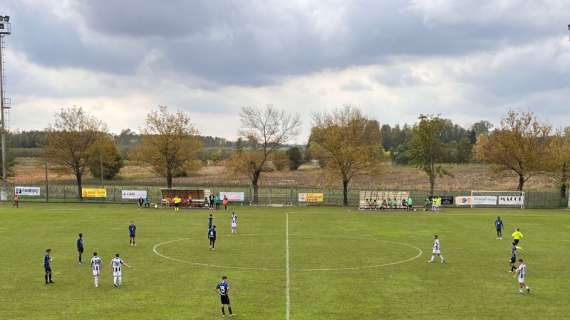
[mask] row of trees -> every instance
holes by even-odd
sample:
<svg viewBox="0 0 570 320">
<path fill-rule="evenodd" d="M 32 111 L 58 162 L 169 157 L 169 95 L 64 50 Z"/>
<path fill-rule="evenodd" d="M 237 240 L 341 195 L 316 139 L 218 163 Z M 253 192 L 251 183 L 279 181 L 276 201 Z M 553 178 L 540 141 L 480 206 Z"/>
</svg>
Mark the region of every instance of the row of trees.
<svg viewBox="0 0 570 320">
<path fill-rule="evenodd" d="M 375 120 L 369 119 L 357 109 L 349 106 L 329 112 L 313 115 L 313 126 L 305 151 L 297 147 L 281 150 L 297 136 L 301 124 L 299 115 L 268 106 L 264 108 L 245 107 L 240 112 L 241 128 L 240 137 L 225 163 L 229 173 L 248 177 L 253 191 L 253 202 L 258 201 L 260 179 L 270 163 L 285 163 L 292 169 L 298 168 L 304 161 L 304 153 L 319 161 L 330 181 L 337 181 L 342 188 L 344 204 L 348 205 L 348 187 L 357 176 L 380 176 L 390 153 L 386 152 L 383 131 L 389 130 Z M 531 177 L 539 173 L 548 172 L 560 182 L 562 197 L 566 192 L 570 159 L 570 132 L 553 132 L 551 127 L 538 121 L 531 113 L 509 112 L 498 129 L 492 131 L 489 123 L 480 122 L 467 131 L 438 116 L 421 115 L 415 125 L 391 132 L 390 139 L 405 131 L 406 137 L 398 153 L 409 164 L 421 169 L 427 175 L 432 195 L 438 178 L 451 174 L 445 167 L 455 153 L 472 153 L 471 149 L 458 152 L 458 142 L 466 139 L 475 141 L 475 160 L 492 163 L 494 172 L 510 171 L 518 176 L 520 191 Z M 111 177 L 120 170 L 123 162 L 116 145 L 121 144 L 109 134 L 104 123 L 86 113 L 82 108 L 72 107 L 58 112 L 52 125 L 47 130 L 47 140 L 44 147 L 45 153 L 50 162 L 75 175 L 80 196 L 83 176 L 89 170 L 96 176 Z M 137 142 L 131 151 L 131 159 L 148 165 L 156 174 L 165 178 L 167 188 L 172 186 L 174 177 L 197 169 L 200 165 L 200 155 L 204 142 L 187 114 L 182 112 L 170 113 L 166 107 L 162 106 L 148 114 L 140 135 L 129 132 L 121 132 L 123 144 Z M 221 145 L 229 143 L 221 139 L 212 141 Z"/>
</svg>

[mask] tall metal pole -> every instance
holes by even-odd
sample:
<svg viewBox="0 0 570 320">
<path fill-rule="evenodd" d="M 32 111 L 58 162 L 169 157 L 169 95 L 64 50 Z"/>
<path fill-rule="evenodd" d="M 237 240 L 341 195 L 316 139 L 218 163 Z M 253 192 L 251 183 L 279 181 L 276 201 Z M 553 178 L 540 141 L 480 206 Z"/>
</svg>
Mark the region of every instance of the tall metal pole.
<svg viewBox="0 0 570 320">
<path fill-rule="evenodd" d="M 4 96 L 3 79 L 4 76 L 3 71 L 3 54 L 2 50 L 4 38 L 4 35 L 0 34 L 0 111 L 1 117 L 0 115 L 1 146 L 2 168 L 2 189 L 0 193 L 0 200 L 7 200 L 8 187 L 7 182 L 7 169 L 6 142 L 6 133 Z"/>
</svg>

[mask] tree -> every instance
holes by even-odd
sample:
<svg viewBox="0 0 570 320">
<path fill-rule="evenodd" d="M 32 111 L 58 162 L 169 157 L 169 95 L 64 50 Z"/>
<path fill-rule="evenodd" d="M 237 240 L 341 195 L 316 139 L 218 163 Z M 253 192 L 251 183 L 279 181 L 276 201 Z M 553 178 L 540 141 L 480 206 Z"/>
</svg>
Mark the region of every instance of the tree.
<svg viewBox="0 0 570 320">
<path fill-rule="evenodd" d="M 123 160 L 119 153 L 118 149 L 110 135 L 101 135 L 97 141 L 95 141 L 88 151 L 90 155 L 89 169 L 93 177 L 97 178 L 101 178 L 101 166 L 103 169 L 103 178 L 109 180 L 114 178 L 120 171 L 123 166 Z"/>
<path fill-rule="evenodd" d="M 549 153 L 546 164 L 547 164 L 548 172 L 553 176 L 555 181 L 560 185 L 560 194 L 561 198 L 566 197 L 570 172 L 570 130 L 566 130 L 565 133 L 560 132 L 550 138 Z"/>
<path fill-rule="evenodd" d="M 311 133 L 311 145 L 312 153 L 320 160 L 324 160 L 326 172 L 331 176 L 341 181 L 343 190 L 343 205 L 348 206 L 348 187 L 353 178 L 358 176 L 379 175 L 381 171 L 381 163 L 383 159 L 383 149 L 381 143 L 379 127 L 377 121 L 372 121 L 363 116 L 359 110 L 350 106 L 346 106 L 333 112 L 314 115 L 314 123 Z"/>
<path fill-rule="evenodd" d="M 494 164 L 493 170 L 498 173 L 499 172 L 509 171 L 515 173 L 518 177 L 518 185 L 517 190 L 522 191 L 526 182 L 533 176 L 540 172 L 545 171 L 547 159 L 549 154 L 549 137 L 551 130 L 550 126 L 540 123 L 532 113 L 526 112 L 521 113 L 509 111 L 507 115 L 501 122 L 501 128 L 494 131 L 488 136 L 480 136 L 477 142 L 476 149 L 476 159 Z"/>
<path fill-rule="evenodd" d="M 448 152 L 449 150 L 444 141 L 442 136 L 445 131 L 446 124 L 446 120 L 436 116 L 432 116 L 420 115 L 418 123 L 413 127 L 412 136 L 410 140 L 408 149 L 409 155 L 409 163 L 425 172 L 428 177 L 430 186 L 430 195 L 433 195 L 437 178 L 446 175 L 451 175 L 441 164 L 445 159 L 449 157 Z"/>
<path fill-rule="evenodd" d="M 303 156 L 303 152 L 301 148 L 297 146 L 294 146 L 290 148 L 286 151 L 289 161 L 289 169 L 292 170 L 296 170 L 302 165 L 304 161 Z"/>
<path fill-rule="evenodd" d="M 59 166 L 65 171 L 70 171 L 75 177 L 77 186 L 78 198 L 82 199 L 82 178 L 86 170 L 88 169 L 94 155 L 90 150 L 93 145 L 106 131 L 106 126 L 100 121 L 94 117 L 88 114 L 80 107 L 62 108 L 55 116 L 55 121 L 47 130 L 47 143 L 45 147 L 45 151 L 49 161 Z"/>
<path fill-rule="evenodd" d="M 240 117 L 242 128 L 239 135 L 248 141 L 247 145 L 249 149 L 244 148 L 235 152 L 228 162 L 228 170 L 233 173 L 247 176 L 250 181 L 253 192 L 253 203 L 258 204 L 259 181 L 265 166 L 274 152 L 281 146 L 285 144 L 298 134 L 300 123 L 299 115 L 287 113 L 286 111 L 276 109 L 272 105 L 265 108 L 243 107 L 240 113 Z"/>
<path fill-rule="evenodd" d="M 154 173 L 165 178 L 167 188 L 172 188 L 173 181 L 173 177 L 181 175 L 183 173 L 197 169 L 197 156 L 201 149 L 202 144 L 197 131 L 192 123 L 188 114 L 180 111 L 174 113 L 170 113 L 166 106 L 159 106 L 157 110 L 152 111 L 146 116 L 145 126 L 142 130 L 142 136 L 141 141 L 136 151 L 135 156 L 138 160 L 149 165 Z"/>
</svg>

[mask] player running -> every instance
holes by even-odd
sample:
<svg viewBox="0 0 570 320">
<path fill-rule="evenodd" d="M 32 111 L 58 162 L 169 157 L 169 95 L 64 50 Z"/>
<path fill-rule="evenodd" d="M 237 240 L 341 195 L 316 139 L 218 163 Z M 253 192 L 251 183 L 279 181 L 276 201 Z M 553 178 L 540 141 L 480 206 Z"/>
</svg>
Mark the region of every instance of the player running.
<svg viewBox="0 0 570 320">
<path fill-rule="evenodd" d="M 91 266 L 92 272 L 94 279 L 94 284 L 96 288 L 99 286 L 99 280 L 101 268 L 102 260 L 97 254 L 97 252 L 93 252 L 93 256 L 91 259 Z"/>
<path fill-rule="evenodd" d="M 526 265 L 523 260 L 524 259 L 519 259 L 519 265 L 516 271 L 515 277 L 517 278 L 519 285 L 519 293 L 523 294 L 523 289 L 526 289 L 527 293 L 530 293 L 530 287 L 525 283 L 526 271 Z"/>
<path fill-rule="evenodd" d="M 122 282 L 122 267 L 123 265 L 127 267 L 129 267 L 129 265 L 127 264 L 120 258 L 118 253 L 117 253 L 111 262 L 113 273 L 113 279 L 114 287 L 118 288 L 121 286 Z"/>
<path fill-rule="evenodd" d="M 208 233 L 209 245 L 211 250 L 215 250 L 215 245 L 217 231 L 216 233 L 216 226 L 214 225 L 209 229 Z"/>
<path fill-rule="evenodd" d="M 131 221 L 129 227 L 130 242 L 130 246 L 136 246 L 135 238 L 136 232 L 136 226 L 133 221 Z"/>
<path fill-rule="evenodd" d="M 231 222 L 231 229 L 232 234 L 237 234 L 237 216 L 234 211 L 233 213 L 232 211 Z"/>
<path fill-rule="evenodd" d="M 517 228 L 512 234 L 513 240 L 513 244 L 515 247 L 516 245 L 518 249 L 522 249 L 518 245 L 520 241 L 523 237 L 523 235 L 519 228 Z"/>
<path fill-rule="evenodd" d="M 503 221 L 502 221 L 500 216 L 499 215 L 495 221 L 495 225 L 497 236 L 497 238 L 495 239 L 501 240 L 503 239 L 502 232 L 504 228 L 504 226 Z"/>
<path fill-rule="evenodd" d="M 51 249 L 46 249 L 46 250 L 43 261 L 44 263 L 45 279 L 45 283 L 48 284 L 53 284 L 52 277 L 52 273 L 51 264 L 52 260 L 51 255 Z"/>
<path fill-rule="evenodd" d="M 216 290 L 219 294 L 221 299 L 221 307 L 222 315 L 225 316 L 225 313 L 224 306 L 227 305 L 230 317 L 233 316 L 230 302 L 229 293 L 229 289 L 230 287 L 227 278 L 227 276 L 223 276 L 221 282 L 216 286 Z"/>
<path fill-rule="evenodd" d="M 82 264 L 82 255 L 84 251 L 84 248 L 83 237 L 82 233 L 78 233 L 78 238 L 76 242 L 76 245 L 78 253 L 78 263 L 81 264 Z"/>
<path fill-rule="evenodd" d="M 427 262 L 432 263 L 433 263 L 435 259 L 436 256 L 439 256 L 442 264 L 445 263 L 445 259 L 444 258 L 441 254 L 440 243 L 440 239 L 439 241 L 438 235 L 434 235 L 434 243 L 432 249 L 432 254 L 431 259 Z"/>
<path fill-rule="evenodd" d="M 510 272 L 513 273 L 517 269 L 516 265 L 517 257 L 517 247 L 514 245 L 513 244 L 511 251 L 511 257 L 509 262 L 510 264 Z"/>
</svg>

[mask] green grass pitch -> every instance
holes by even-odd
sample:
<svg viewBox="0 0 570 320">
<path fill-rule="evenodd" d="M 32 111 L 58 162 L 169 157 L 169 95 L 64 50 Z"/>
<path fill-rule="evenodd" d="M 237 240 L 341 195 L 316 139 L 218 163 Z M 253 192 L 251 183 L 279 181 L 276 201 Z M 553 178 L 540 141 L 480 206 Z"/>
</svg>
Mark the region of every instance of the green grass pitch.
<svg viewBox="0 0 570 320">
<path fill-rule="evenodd" d="M 286 319 L 288 292 L 290 319 L 562 319 L 570 316 L 569 292 L 570 260 L 567 249 L 570 244 L 570 215 L 564 210 L 448 209 L 437 215 L 414 213 L 365 214 L 354 209 L 310 207 L 304 208 L 264 208 L 234 207 L 239 217 L 238 235 L 230 235 L 230 212 L 214 212 L 218 232 L 217 251 L 209 251 L 207 237 L 207 210 L 174 212 L 160 209 L 138 209 L 133 205 L 24 204 L 23 208 L 0 207 L 0 319 L 220 319 L 219 298 L 214 289 L 222 274 L 229 276 L 234 319 Z M 528 272 L 527 281 L 532 289 L 531 295 L 518 295 L 516 280 L 507 271 L 510 252 L 510 234 L 515 227 L 520 227 L 524 234 L 520 256 L 527 260 Z M 94 288 L 89 265 L 76 263 L 75 239 L 79 231 L 85 235 L 86 261 L 96 249 L 104 261 L 100 288 Z M 118 252 L 131 267 L 123 271 L 123 288 L 113 289 L 110 260 Z M 54 285 L 45 286 L 43 278 L 42 258 L 45 248 L 52 248 Z M 429 264 L 433 234 L 440 235 L 443 253 L 448 264 Z M 493 222 L 497 215 L 502 216 L 506 226 L 506 240 L 496 240 Z M 132 219 L 137 224 L 137 247 L 129 247 L 127 226 Z M 289 287 L 287 283 L 287 261 L 289 268 Z M 289 261 L 286 256 L 288 242 Z"/>
</svg>

